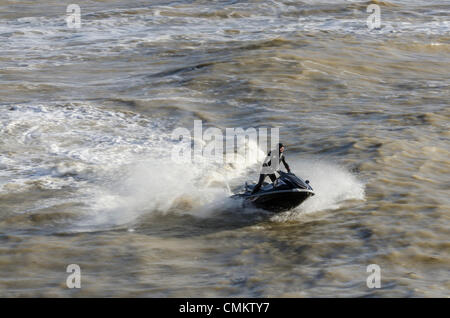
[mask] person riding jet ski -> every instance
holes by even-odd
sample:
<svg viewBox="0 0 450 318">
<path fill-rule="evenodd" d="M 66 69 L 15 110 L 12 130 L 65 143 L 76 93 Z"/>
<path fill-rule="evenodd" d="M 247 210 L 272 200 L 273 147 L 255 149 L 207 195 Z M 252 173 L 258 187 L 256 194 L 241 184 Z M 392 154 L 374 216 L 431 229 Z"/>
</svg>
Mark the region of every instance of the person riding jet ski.
<svg viewBox="0 0 450 318">
<path fill-rule="evenodd" d="M 269 152 L 262 166 L 262 171 L 267 173 L 261 173 L 258 182 L 251 193 L 253 195 L 259 191 L 266 177 L 269 176 L 272 182 L 275 182 L 276 178 L 275 172 L 282 161 L 287 170 L 290 174 L 290 168 L 286 161 L 285 156 L 283 153 L 285 149 L 284 145 L 282 143 L 278 143 L 279 149 L 278 156 L 276 154 L 276 150 Z M 278 157 L 278 163 L 277 165 L 276 161 Z M 276 163 L 272 165 L 273 161 Z"/>
</svg>

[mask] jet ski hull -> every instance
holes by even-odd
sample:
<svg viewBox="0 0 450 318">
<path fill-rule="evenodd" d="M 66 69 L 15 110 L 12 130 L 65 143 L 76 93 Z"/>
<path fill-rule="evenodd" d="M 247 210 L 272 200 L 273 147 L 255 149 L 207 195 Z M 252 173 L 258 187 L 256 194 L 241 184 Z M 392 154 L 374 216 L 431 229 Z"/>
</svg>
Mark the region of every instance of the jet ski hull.
<svg viewBox="0 0 450 318">
<path fill-rule="evenodd" d="M 308 191 L 296 191 L 292 190 L 284 192 L 281 191 L 274 193 L 250 196 L 245 199 L 245 201 L 252 204 L 256 207 L 273 212 L 282 212 L 290 210 L 295 208 L 301 204 L 307 199 L 315 193 Z"/>
<path fill-rule="evenodd" d="M 273 212 L 281 212 L 290 210 L 302 204 L 305 200 L 314 195 L 314 192 L 308 181 L 304 181 L 292 173 L 279 172 L 280 176 L 273 184 L 265 184 L 261 189 L 261 190 L 254 194 L 251 193 L 255 185 L 248 185 L 246 184 L 244 192 L 231 196 L 234 198 L 238 198 L 243 199 L 244 206 L 252 205 L 252 206 Z"/>
</svg>

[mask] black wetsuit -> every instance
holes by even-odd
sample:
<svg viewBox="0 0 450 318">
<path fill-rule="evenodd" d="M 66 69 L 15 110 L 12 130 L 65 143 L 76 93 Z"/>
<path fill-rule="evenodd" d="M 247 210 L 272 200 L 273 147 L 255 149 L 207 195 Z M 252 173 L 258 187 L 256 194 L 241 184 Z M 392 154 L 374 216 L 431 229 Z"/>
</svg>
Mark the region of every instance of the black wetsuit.
<svg viewBox="0 0 450 318">
<path fill-rule="evenodd" d="M 254 188 L 252 192 L 252 194 L 258 192 L 262 185 L 266 176 L 270 176 L 269 177 L 273 183 L 276 179 L 276 177 L 275 173 L 271 173 L 267 174 L 260 174 L 259 180 L 257 184 Z M 274 156 L 272 156 L 272 152 L 270 151 L 267 156 L 263 164 L 263 167 L 270 167 Z M 283 162 L 284 165 L 287 171 L 290 172 L 290 169 L 288 164 L 286 163 L 284 154 L 280 152 L 279 153 L 279 163 Z"/>
</svg>

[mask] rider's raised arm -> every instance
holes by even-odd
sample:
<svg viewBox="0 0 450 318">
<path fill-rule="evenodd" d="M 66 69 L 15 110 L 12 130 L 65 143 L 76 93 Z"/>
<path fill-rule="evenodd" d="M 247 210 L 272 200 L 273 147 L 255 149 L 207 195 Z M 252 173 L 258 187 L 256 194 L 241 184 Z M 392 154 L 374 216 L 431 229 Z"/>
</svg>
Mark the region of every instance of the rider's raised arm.
<svg viewBox="0 0 450 318">
<path fill-rule="evenodd" d="M 290 168 L 286 161 L 285 160 L 285 156 L 283 156 L 282 159 L 281 159 L 287 171 L 290 172 Z"/>
</svg>

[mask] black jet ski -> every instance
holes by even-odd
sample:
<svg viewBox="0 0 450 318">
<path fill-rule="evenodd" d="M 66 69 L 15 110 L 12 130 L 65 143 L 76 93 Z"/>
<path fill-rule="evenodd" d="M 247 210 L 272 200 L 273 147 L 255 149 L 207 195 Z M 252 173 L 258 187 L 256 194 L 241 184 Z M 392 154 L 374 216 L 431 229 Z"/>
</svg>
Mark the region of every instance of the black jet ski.
<svg viewBox="0 0 450 318">
<path fill-rule="evenodd" d="M 308 180 L 305 181 L 298 177 L 292 173 L 287 173 L 282 171 L 278 171 L 280 176 L 276 179 L 274 183 L 264 183 L 259 191 L 252 195 L 251 192 L 256 184 L 248 185 L 246 182 L 243 192 L 233 195 L 232 198 L 239 198 L 244 200 L 244 205 L 253 205 L 258 208 L 274 212 L 283 212 L 294 208 L 298 206 L 311 196 L 314 196 L 314 190 L 309 184 Z"/>
</svg>

